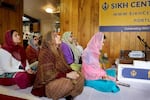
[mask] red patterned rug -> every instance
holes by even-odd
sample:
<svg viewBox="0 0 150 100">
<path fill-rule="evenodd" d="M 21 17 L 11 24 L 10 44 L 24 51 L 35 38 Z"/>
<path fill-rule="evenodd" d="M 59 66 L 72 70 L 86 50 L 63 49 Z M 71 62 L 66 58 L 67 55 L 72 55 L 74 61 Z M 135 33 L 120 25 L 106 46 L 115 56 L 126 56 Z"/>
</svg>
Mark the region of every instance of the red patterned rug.
<svg viewBox="0 0 150 100">
<path fill-rule="evenodd" d="M 18 97 L 11 96 L 0 94 L 0 99 L 3 100 L 25 100 L 27 99 L 23 99 Z"/>
</svg>

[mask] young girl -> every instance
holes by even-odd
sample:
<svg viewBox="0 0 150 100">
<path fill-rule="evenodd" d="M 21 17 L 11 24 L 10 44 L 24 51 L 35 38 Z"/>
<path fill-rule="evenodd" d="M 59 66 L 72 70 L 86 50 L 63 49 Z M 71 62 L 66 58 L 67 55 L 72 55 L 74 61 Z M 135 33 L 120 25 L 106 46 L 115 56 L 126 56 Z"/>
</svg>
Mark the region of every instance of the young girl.
<svg viewBox="0 0 150 100">
<path fill-rule="evenodd" d="M 115 82 L 115 78 L 114 78 L 111 76 L 108 75 L 111 74 L 115 75 L 115 71 L 113 69 L 111 73 L 109 70 L 109 74 L 107 73 L 105 69 L 102 68 L 102 66 L 100 66 L 99 56 L 100 54 L 100 50 L 102 50 L 102 46 L 104 45 L 104 34 L 100 32 L 99 32 L 95 34 L 94 35 L 88 43 L 87 46 L 83 52 L 82 57 L 82 71 L 84 75 L 86 80 L 85 81 L 85 85 L 88 86 L 92 87 L 100 91 L 107 92 L 117 92 L 119 91 L 119 87 L 117 86 Z"/>
</svg>

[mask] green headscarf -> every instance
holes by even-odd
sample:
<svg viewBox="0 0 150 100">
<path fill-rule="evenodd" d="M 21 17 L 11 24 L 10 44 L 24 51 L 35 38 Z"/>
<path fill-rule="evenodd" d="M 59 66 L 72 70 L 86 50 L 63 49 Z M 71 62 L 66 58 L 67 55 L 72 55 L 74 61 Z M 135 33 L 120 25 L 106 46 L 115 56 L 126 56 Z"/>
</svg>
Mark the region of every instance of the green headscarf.
<svg viewBox="0 0 150 100">
<path fill-rule="evenodd" d="M 73 63 L 79 63 L 79 60 L 81 56 L 81 54 L 75 45 L 69 41 L 70 35 L 71 37 L 72 32 L 65 32 L 62 36 L 62 41 L 69 45 L 69 46 L 71 49 L 74 55 L 75 62 Z"/>
</svg>

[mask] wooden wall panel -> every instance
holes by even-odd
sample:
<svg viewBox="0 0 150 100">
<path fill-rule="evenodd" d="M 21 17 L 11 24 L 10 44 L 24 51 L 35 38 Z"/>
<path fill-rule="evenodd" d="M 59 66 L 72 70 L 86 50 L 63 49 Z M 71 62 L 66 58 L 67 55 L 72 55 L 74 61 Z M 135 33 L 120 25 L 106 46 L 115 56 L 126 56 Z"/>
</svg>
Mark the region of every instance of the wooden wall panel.
<svg viewBox="0 0 150 100">
<path fill-rule="evenodd" d="M 3 0 L 6 2 L 14 5 L 16 8 L 15 10 L 9 9 L 5 7 L 0 7 L 0 34 L 1 32 L 0 37 L 0 42 L 1 44 L 4 40 L 4 35 L 7 30 L 11 29 L 15 29 L 20 33 L 22 34 L 22 28 L 23 28 L 22 24 L 23 8 L 23 0 Z"/>
<path fill-rule="evenodd" d="M 83 47 L 87 46 L 83 43 L 87 43 L 92 35 L 91 30 L 92 23 L 91 22 L 91 16 L 92 12 L 91 14 L 91 8 L 92 0 L 80 0 L 79 3 L 79 25 L 78 23 L 79 30 L 78 30 L 81 37 L 82 38 L 79 38 L 80 45 L 81 44 L 85 46 Z"/>
<path fill-rule="evenodd" d="M 61 24 L 60 29 L 61 27 L 61 33 L 66 31 L 70 30 L 69 27 L 69 10 L 70 6 L 68 2 L 73 0 L 61 0 L 61 13 L 60 18 L 61 16 L 60 20 Z"/>
<path fill-rule="evenodd" d="M 71 21 L 72 19 L 72 24 L 71 28 L 74 33 L 74 36 L 77 37 L 78 40 L 81 40 L 79 39 L 80 35 L 79 33 L 78 35 L 78 23 L 80 23 L 76 20 L 78 20 L 78 15 L 79 17 L 78 12 L 78 8 L 77 10 L 78 6 L 78 0 L 73 0 L 75 1 L 70 3 L 72 3 L 72 10 L 73 12 L 71 16 L 72 17 Z"/>
<path fill-rule="evenodd" d="M 147 32 L 146 35 L 147 44 L 150 46 L 150 32 Z"/>
<path fill-rule="evenodd" d="M 114 64 L 115 60 L 115 59 L 119 57 L 120 55 L 120 50 L 143 50 L 145 49 L 143 44 L 141 43 L 137 37 L 138 35 L 146 41 L 149 46 L 150 44 L 150 33 L 148 32 L 105 32 L 104 34 L 106 35 L 106 39 L 105 44 L 103 47 L 103 51 L 107 53 L 110 58 L 111 58 Z"/>
<path fill-rule="evenodd" d="M 99 0 L 94 0 L 94 2 L 91 0 L 61 0 L 61 9 L 60 22 L 61 22 L 60 26 L 61 30 L 61 34 L 62 34 L 67 31 L 72 31 L 74 36 L 77 37 L 78 40 L 80 44 L 84 47 L 86 47 L 86 45 L 89 40 L 94 33 L 98 31 L 98 26 L 99 20 L 98 22 L 99 12 Z"/>
<path fill-rule="evenodd" d="M 2 17 L 0 12 L 0 38 L 1 36 L 0 41 L 0 45 L 2 42 L 2 36 L 3 38 L 2 29 Z M 2 11 L 1 10 L 1 12 L 2 12 Z"/>
<path fill-rule="evenodd" d="M 138 39 L 137 40 L 137 36 L 136 33 L 129 33 L 129 41 L 130 39 L 129 44 L 130 44 L 129 47 L 130 50 L 134 50 L 135 47 L 136 49 L 136 45 L 135 45 Z M 127 40 L 128 40 L 128 39 L 127 38 Z M 125 49 L 126 49 L 126 48 L 125 47 Z"/>
<path fill-rule="evenodd" d="M 110 55 L 110 37 L 111 39 L 110 33 L 106 33 L 108 32 L 104 33 L 106 37 L 106 39 L 104 43 L 103 49 L 108 55 L 109 57 Z"/>
<path fill-rule="evenodd" d="M 61 25 L 60 23 L 61 29 L 61 34 L 62 34 L 66 31 L 71 31 L 73 32 L 75 37 L 77 37 L 80 44 L 84 47 L 86 47 L 87 44 L 90 39 L 93 35 L 93 34 L 97 32 L 99 28 L 99 0 L 61 0 L 61 14 L 60 19 Z M 138 35 L 142 37 L 150 46 L 150 32 L 104 32 L 104 35 L 105 33 L 107 40 L 106 38 L 105 44 L 103 48 L 103 51 L 107 53 L 110 58 L 111 58 L 113 62 L 111 63 L 114 63 L 116 58 L 118 58 L 120 54 L 120 50 L 144 50 L 144 47 L 137 37 Z"/>
<path fill-rule="evenodd" d="M 120 49 L 121 44 L 120 46 L 121 39 L 120 41 L 120 35 L 121 33 L 120 32 L 114 33 L 116 32 L 111 32 L 109 33 L 110 37 L 110 49 L 109 47 L 110 51 L 110 56 L 108 56 L 112 59 L 117 58 L 118 57 L 118 53 L 120 52 L 118 52 Z"/>
</svg>

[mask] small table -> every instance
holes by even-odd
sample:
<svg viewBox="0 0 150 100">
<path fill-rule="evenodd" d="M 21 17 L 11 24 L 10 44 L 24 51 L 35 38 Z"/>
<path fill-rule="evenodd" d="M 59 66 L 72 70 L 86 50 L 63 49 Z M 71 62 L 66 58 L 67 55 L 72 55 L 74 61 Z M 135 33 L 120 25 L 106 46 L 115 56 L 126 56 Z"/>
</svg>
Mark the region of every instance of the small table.
<svg viewBox="0 0 150 100">
<path fill-rule="evenodd" d="M 128 56 L 129 54 L 132 50 L 121 50 L 120 53 L 119 63 L 122 64 L 133 64 L 133 60 L 140 60 L 145 61 L 145 57 L 143 58 L 131 58 Z M 146 54 L 147 60 L 150 61 L 150 51 L 147 51 Z M 141 52 L 146 53 L 144 51 Z"/>
</svg>

